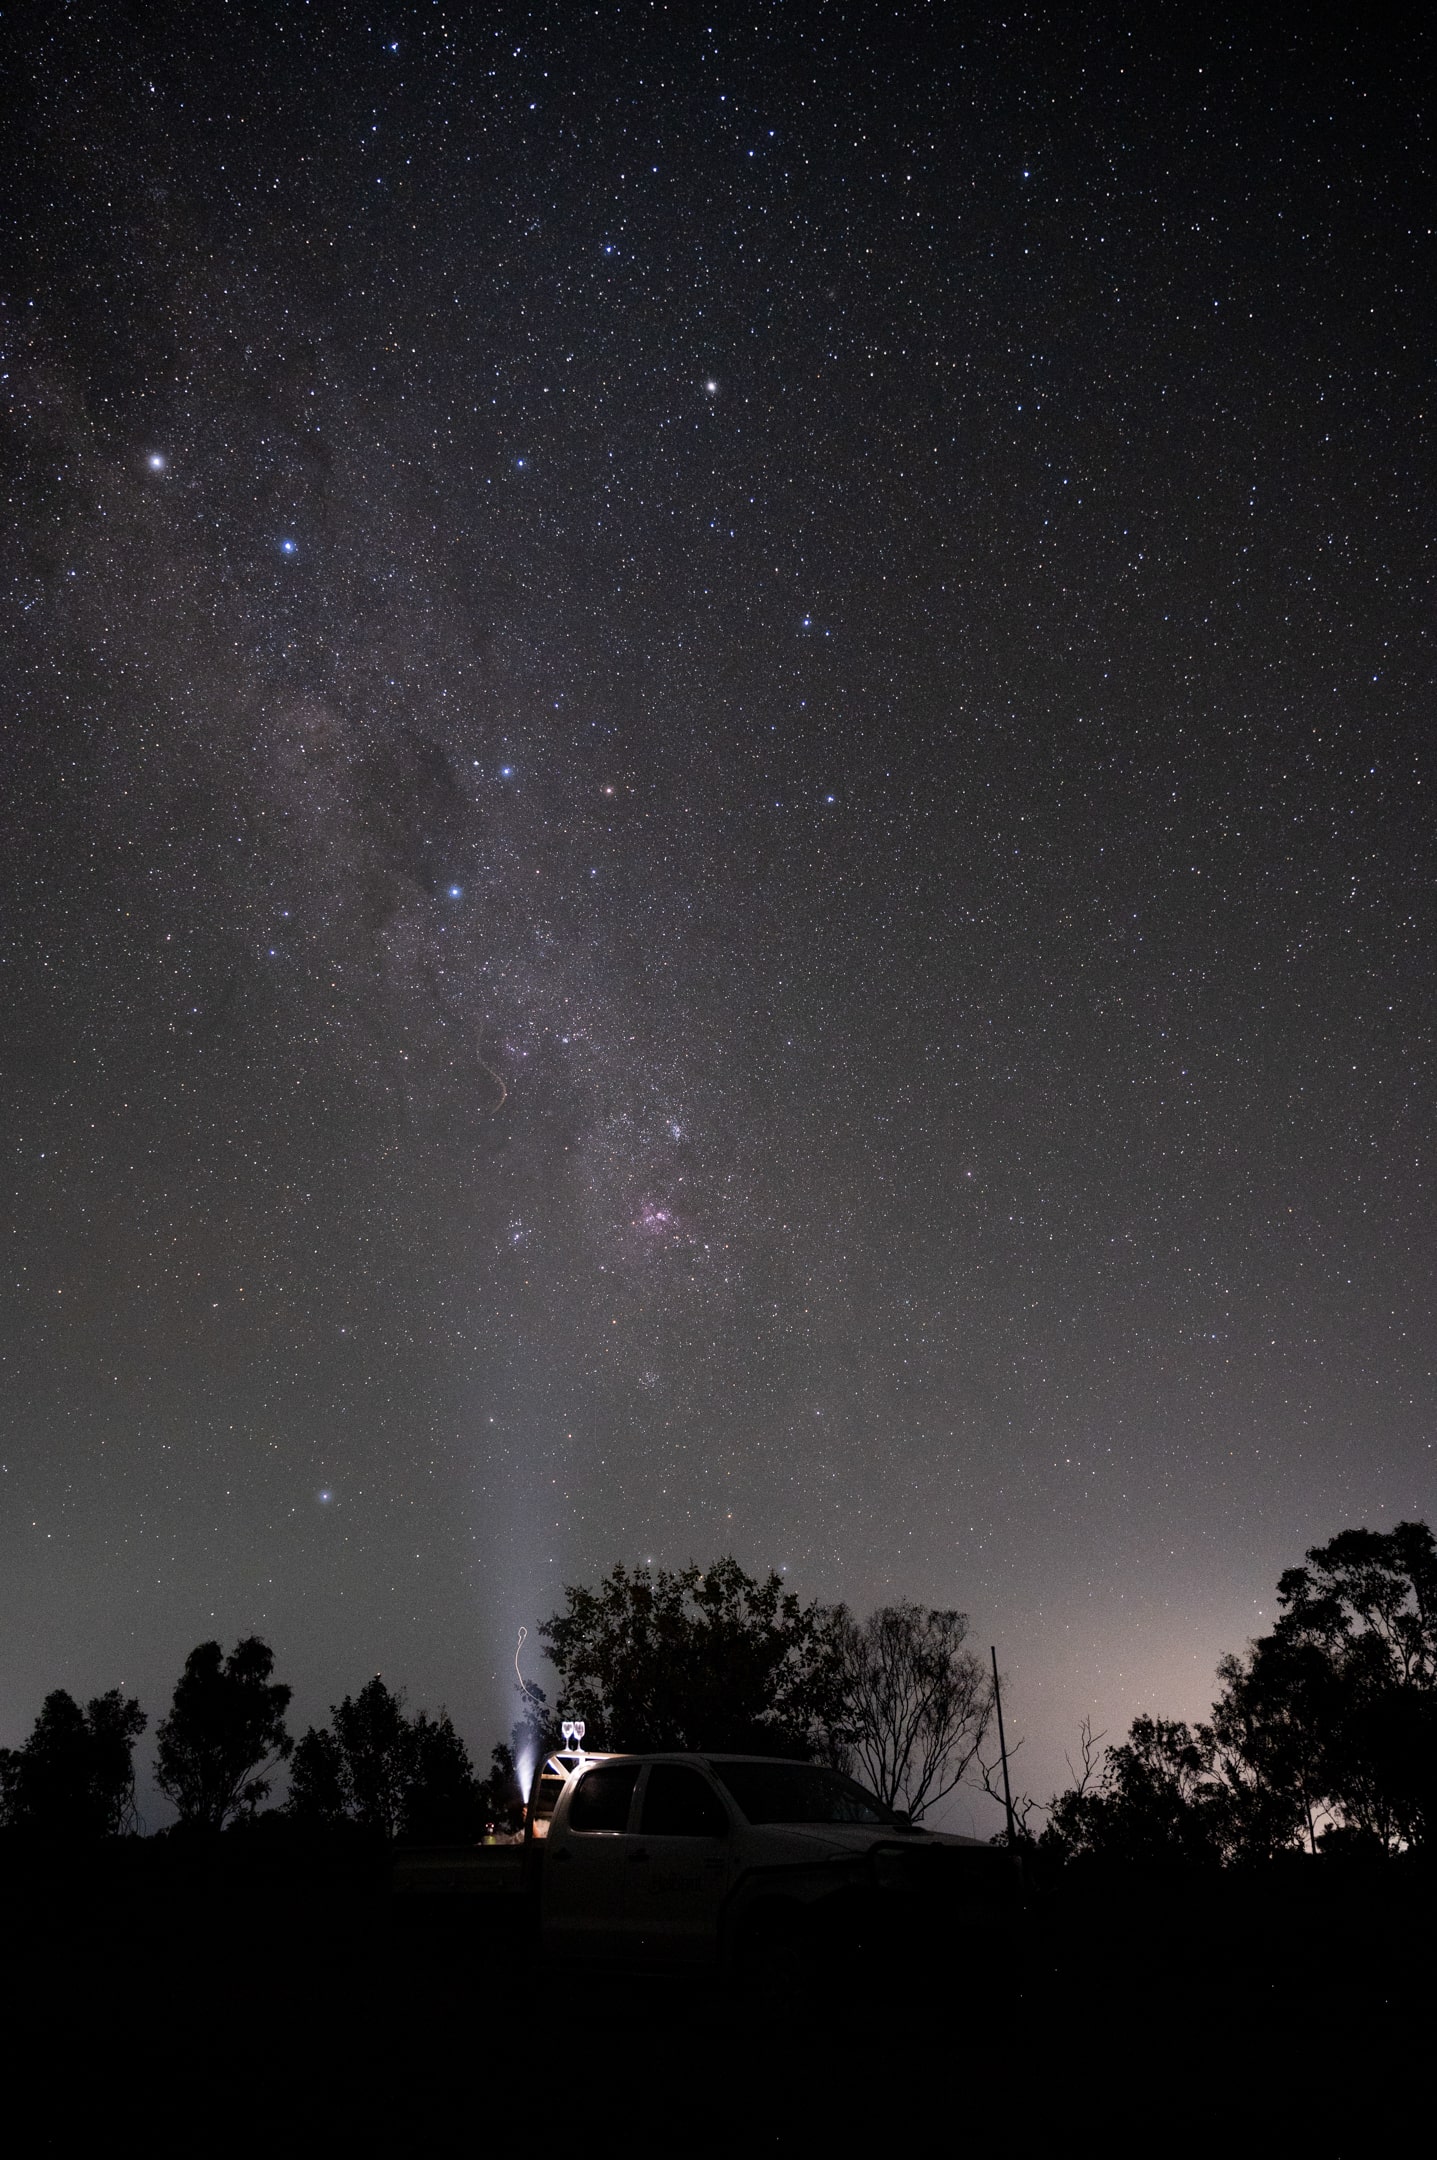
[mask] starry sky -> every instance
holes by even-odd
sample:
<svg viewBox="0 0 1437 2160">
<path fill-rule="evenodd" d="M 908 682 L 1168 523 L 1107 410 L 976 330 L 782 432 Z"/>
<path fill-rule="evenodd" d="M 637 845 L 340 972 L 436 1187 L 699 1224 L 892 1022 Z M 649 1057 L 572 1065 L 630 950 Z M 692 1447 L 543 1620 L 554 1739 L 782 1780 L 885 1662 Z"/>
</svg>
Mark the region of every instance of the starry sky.
<svg viewBox="0 0 1437 2160">
<path fill-rule="evenodd" d="M 614 1562 L 737 1556 L 817 1597 L 959 1604 L 1000 1650 L 1034 1788 L 1050 1790 L 1079 1722 L 1204 1709 L 1216 1656 L 1267 1623 L 1276 1573 L 1320 1537 L 1434 1511 L 1429 463 L 1431 176 L 1418 90 L 1433 55 L 1372 23 L 1212 9 L 290 5 L 53 7 L 10 17 L 13 87 L 3 139 L 3 863 L 0 887 L 5 1256 L 0 1276 L 0 1740 L 22 1738 L 46 1688 L 128 1686 L 156 1716 L 193 1641 L 263 1631 L 305 1721 L 376 1670 L 450 1710 L 481 1753 L 505 1726 L 514 1634 Z"/>
</svg>

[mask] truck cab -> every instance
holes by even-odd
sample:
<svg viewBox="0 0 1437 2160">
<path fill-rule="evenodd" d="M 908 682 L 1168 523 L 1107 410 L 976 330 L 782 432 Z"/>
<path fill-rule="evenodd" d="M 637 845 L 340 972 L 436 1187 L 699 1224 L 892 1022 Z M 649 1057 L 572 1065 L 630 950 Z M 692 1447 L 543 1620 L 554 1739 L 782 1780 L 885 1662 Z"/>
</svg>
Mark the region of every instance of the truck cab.
<svg viewBox="0 0 1437 2160">
<path fill-rule="evenodd" d="M 536 1788 L 529 1835 L 543 1841 L 538 1888 L 541 1949 L 568 1962 L 613 1961 L 655 1968 L 713 1969 L 741 1964 L 759 1943 L 851 1940 L 906 1917 L 916 1922 L 954 1904 L 975 1919 L 1006 1898 L 1013 1874 L 1007 1856 L 978 1841 L 915 1830 L 852 1780 L 822 1766 L 763 1757 L 671 1753 L 551 1758 Z"/>
</svg>

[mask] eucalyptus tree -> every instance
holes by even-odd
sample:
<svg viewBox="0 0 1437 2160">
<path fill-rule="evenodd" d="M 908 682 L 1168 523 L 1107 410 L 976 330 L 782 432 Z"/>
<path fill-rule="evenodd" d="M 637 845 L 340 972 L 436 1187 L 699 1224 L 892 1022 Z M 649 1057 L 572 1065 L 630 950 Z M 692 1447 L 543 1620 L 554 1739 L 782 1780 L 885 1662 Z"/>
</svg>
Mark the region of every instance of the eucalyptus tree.
<svg viewBox="0 0 1437 2160">
<path fill-rule="evenodd" d="M 258 1636 L 240 1640 L 227 1657 L 218 1641 L 203 1642 L 190 1652 L 175 1690 L 171 1710 L 157 1728 L 156 1783 L 174 1804 L 184 1827 L 219 1831 L 235 1818 L 253 1813 L 270 1792 L 271 1772 L 292 1753 L 293 1742 L 283 1721 L 293 1692 L 288 1685 L 273 1681 L 274 1653 Z"/>
<path fill-rule="evenodd" d="M 977 1758 L 993 1713 L 993 1683 L 984 1659 L 967 1646 L 968 1622 L 964 1613 L 903 1601 L 880 1608 L 861 1623 L 844 1613 L 838 1627 L 842 1698 L 838 1748 L 846 1768 L 889 1806 L 905 1810 L 915 1821 L 957 1786 Z"/>
</svg>

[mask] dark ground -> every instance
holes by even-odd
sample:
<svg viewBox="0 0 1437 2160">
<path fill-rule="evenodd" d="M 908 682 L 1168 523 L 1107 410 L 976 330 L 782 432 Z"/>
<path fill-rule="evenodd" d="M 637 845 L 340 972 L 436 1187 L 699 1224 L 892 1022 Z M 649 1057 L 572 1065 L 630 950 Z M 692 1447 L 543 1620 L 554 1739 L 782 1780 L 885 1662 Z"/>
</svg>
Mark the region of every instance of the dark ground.
<svg viewBox="0 0 1437 2160">
<path fill-rule="evenodd" d="M 590 2151 L 656 2143 L 661 2152 L 957 2150 L 976 2141 L 984 2152 L 1245 2152 L 1349 2155 L 1430 2149 L 1437 2043 L 1437 1904 L 1430 1879 L 1396 1864 L 1369 1872 L 1301 1861 L 1262 1876 L 1059 1884 L 1022 1916 L 1011 1981 L 958 1937 L 938 1946 L 934 1972 L 872 1970 L 860 1986 L 823 1980 L 785 2011 L 719 1987 L 535 1973 L 508 1898 L 392 1895 L 387 1860 L 360 1847 L 296 1852 L 233 1836 L 208 1849 L 151 1839 L 83 1857 L 0 1849 L 7 2117 L 34 2116 L 23 2149 L 185 2152 L 547 2150 L 572 2126 Z"/>
</svg>

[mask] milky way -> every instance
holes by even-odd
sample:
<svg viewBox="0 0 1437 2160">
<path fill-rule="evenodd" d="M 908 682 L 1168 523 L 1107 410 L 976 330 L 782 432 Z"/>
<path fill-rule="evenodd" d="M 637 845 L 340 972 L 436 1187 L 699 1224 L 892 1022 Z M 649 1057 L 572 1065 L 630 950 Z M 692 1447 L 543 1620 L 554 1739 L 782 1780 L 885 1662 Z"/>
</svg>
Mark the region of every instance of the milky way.
<svg viewBox="0 0 1437 2160">
<path fill-rule="evenodd" d="M 1201 1709 L 1214 1657 L 1254 1628 L 1277 1573 L 1317 1537 L 1432 1511 L 1430 759 L 1422 705 L 1421 311 L 1428 242 L 1413 59 L 1379 45 L 1084 17 L 851 16 L 801 7 L 678 23 L 637 8 L 464 18 L 401 5 L 371 22 L 339 7 L 224 17 L 72 11 L 30 31 L 6 156 L 6 1146 L 11 1150 L 0 1738 L 23 1731 L 45 1687 L 134 1685 L 154 1710 L 193 1640 L 260 1627 L 309 1711 L 381 1668 L 486 1742 L 503 1725 L 513 1632 L 612 1561 L 737 1553 L 821 1596 L 960 1603 L 1001 1643 L 1040 1778 L 1082 1715 Z"/>
</svg>

